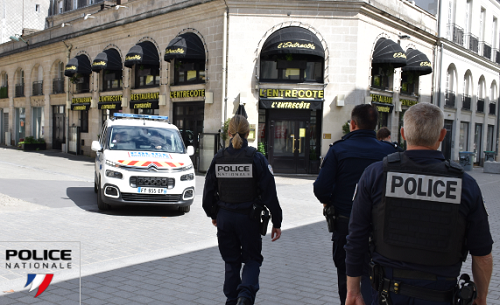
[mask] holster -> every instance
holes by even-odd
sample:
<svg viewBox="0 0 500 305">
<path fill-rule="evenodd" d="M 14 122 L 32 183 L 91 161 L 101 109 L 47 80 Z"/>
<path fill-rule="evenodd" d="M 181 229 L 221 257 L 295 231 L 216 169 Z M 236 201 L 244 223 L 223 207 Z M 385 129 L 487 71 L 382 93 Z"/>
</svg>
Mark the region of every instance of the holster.
<svg viewBox="0 0 500 305">
<path fill-rule="evenodd" d="M 262 216 L 261 217 L 262 220 L 261 225 L 261 235 L 264 236 L 266 235 L 267 231 L 268 224 L 270 219 L 270 214 L 267 208 L 264 207 Z"/>
<path fill-rule="evenodd" d="M 265 236 L 267 233 L 267 229 L 270 218 L 270 214 L 268 209 L 264 206 L 256 203 L 254 203 L 252 207 L 252 209 L 249 215 L 249 216 L 252 220 L 257 221 L 260 223 L 260 231 L 262 236 Z"/>
<path fill-rule="evenodd" d="M 476 286 L 474 282 L 470 280 L 470 276 L 467 274 L 462 274 L 459 279 L 458 284 L 458 288 L 454 296 L 453 303 L 455 305 L 472 305 L 474 301 L 477 297 L 477 290 Z"/>
<path fill-rule="evenodd" d="M 334 231 L 335 233 L 335 225 L 337 216 L 336 214 L 335 207 L 332 205 L 328 205 L 324 207 L 323 211 L 323 215 L 325 216 L 329 232 L 333 233 Z"/>
</svg>

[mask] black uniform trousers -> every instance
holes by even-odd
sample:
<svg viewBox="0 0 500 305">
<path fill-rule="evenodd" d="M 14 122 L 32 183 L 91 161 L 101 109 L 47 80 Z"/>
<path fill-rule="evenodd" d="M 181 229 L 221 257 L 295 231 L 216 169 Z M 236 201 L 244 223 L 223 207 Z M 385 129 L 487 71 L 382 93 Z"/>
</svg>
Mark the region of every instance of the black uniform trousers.
<svg viewBox="0 0 500 305">
<path fill-rule="evenodd" d="M 335 226 L 335 231 L 332 235 L 333 247 L 332 246 L 333 260 L 337 270 L 338 286 L 338 291 L 342 305 L 345 304 L 347 293 L 347 287 L 346 264 L 345 262 L 346 258 L 346 252 L 344 248 L 347 242 L 346 238 L 348 234 L 348 230 L 349 218 L 342 216 L 338 216 Z M 366 259 L 366 267 L 365 267 L 361 282 L 361 290 L 365 304 L 371 304 L 372 300 L 372 292 L 371 285 L 368 274 L 368 266 L 369 258 L 367 253 Z"/>
<path fill-rule="evenodd" d="M 253 304 L 256 294 L 259 289 L 259 283 L 258 279 L 263 258 L 261 254 L 262 248 L 262 239 L 260 233 L 260 226 L 259 222 L 252 220 L 248 214 L 243 212 L 236 212 L 221 208 L 218 213 L 217 218 L 217 234 L 220 253 L 225 263 L 225 278 L 223 291 L 227 298 L 226 304 L 236 304 L 239 297 L 244 297 L 250 300 Z M 244 265 L 241 273 L 242 263 Z"/>
</svg>

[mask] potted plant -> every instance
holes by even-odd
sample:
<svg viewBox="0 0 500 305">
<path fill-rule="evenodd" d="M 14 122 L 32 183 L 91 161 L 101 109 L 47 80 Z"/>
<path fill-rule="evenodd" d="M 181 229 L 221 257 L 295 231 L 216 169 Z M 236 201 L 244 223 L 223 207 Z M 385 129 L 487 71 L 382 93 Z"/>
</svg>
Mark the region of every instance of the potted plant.
<svg viewBox="0 0 500 305">
<path fill-rule="evenodd" d="M 258 145 L 257 151 L 261 153 L 265 156 L 266 156 L 265 145 L 263 142 L 260 142 Z"/>
<path fill-rule="evenodd" d="M 21 148 L 26 151 L 39 150 L 45 150 L 46 148 L 46 143 L 44 139 L 42 138 L 36 139 L 32 136 L 28 136 L 21 142 L 18 143 L 21 144 Z"/>
</svg>

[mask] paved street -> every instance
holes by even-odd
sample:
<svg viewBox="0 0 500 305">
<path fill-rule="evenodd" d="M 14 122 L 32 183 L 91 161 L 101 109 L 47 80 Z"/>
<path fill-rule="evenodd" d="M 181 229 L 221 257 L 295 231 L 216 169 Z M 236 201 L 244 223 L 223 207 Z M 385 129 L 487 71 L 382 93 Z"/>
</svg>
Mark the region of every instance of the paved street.
<svg viewBox="0 0 500 305">
<path fill-rule="evenodd" d="M 102 213 L 97 210 L 93 188 L 93 158 L 73 156 L 54 151 L 40 152 L 26 152 L 0 147 L 0 251 L 10 247 L 31 249 L 50 246 L 55 249 L 63 246 L 74 249 L 73 270 L 54 270 L 54 281 L 41 296 L 34 298 L 35 293 L 23 288 L 26 283 L 26 271 L 8 270 L 0 265 L 0 304 L 101 304 L 223 304 L 225 300 L 222 292 L 223 266 L 217 247 L 216 230 L 201 208 L 201 198 L 204 176 L 196 176 L 196 198 L 190 213 L 185 214 L 156 207 L 130 207 Z M 264 260 L 260 278 L 261 287 L 255 304 L 340 304 L 337 299 L 335 270 L 331 257 L 331 243 L 321 209 L 312 192 L 313 177 L 276 177 L 278 192 L 284 215 L 282 238 L 272 244 L 269 235 L 264 238 L 263 252 Z M 484 174 L 481 168 L 475 168 L 472 173 L 480 185 L 489 211 L 492 232 L 498 232 L 500 224 L 500 175 Z M 499 272 L 495 265 L 488 304 L 500 304 L 500 285 Z M 494 244 L 494 259 L 500 258 L 500 247 Z M 81 273 L 81 296 L 79 290 Z M 470 259 L 464 265 L 470 266 Z"/>
</svg>

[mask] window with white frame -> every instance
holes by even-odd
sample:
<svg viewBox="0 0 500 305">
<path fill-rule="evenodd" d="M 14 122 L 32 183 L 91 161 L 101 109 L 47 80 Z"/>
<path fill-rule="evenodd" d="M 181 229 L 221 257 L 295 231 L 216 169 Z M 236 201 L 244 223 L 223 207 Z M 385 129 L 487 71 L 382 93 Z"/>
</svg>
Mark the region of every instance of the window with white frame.
<svg viewBox="0 0 500 305">
<path fill-rule="evenodd" d="M 479 31 L 479 41 L 484 41 L 484 28 L 485 24 L 484 24 L 486 12 L 487 11 L 483 8 L 481 8 L 480 20 Z"/>
</svg>

